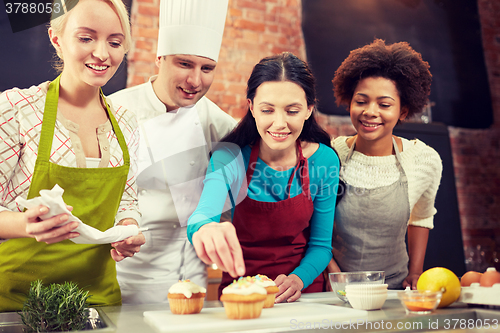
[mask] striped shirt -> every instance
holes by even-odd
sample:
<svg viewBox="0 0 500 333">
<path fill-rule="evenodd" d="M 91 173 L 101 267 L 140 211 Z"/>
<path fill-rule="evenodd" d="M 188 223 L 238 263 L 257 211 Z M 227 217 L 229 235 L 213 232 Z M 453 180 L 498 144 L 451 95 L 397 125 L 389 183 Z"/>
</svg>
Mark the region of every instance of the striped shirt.
<svg viewBox="0 0 500 333">
<path fill-rule="evenodd" d="M 21 212 L 22 208 L 14 201 L 17 196 L 27 197 L 31 180 L 34 170 L 38 150 L 47 91 L 50 82 L 45 82 L 39 85 L 24 89 L 13 88 L 0 94 L 0 212 L 6 210 Z M 140 222 L 140 216 L 137 203 L 137 192 L 135 179 L 137 166 L 137 151 L 139 140 L 139 135 L 137 121 L 134 114 L 122 107 L 113 108 L 108 98 L 107 100 L 123 134 L 129 150 L 131 164 L 125 188 L 115 221 L 115 223 L 124 218 L 133 218 Z M 86 161 L 78 134 L 78 124 L 66 119 L 58 112 L 49 162 L 68 167 L 86 167 Z M 101 167 L 115 167 L 123 165 L 123 155 L 116 136 L 109 121 L 99 126 L 97 136 L 101 152 Z"/>
</svg>

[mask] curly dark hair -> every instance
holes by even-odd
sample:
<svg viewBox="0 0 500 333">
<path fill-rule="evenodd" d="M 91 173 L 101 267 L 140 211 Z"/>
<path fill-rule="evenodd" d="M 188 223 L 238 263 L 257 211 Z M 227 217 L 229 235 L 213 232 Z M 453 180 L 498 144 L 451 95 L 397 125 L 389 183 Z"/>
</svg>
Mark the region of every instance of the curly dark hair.
<svg viewBox="0 0 500 333">
<path fill-rule="evenodd" d="M 369 77 L 381 77 L 394 81 L 401 101 L 401 108 L 406 107 L 408 111 L 407 118 L 421 112 L 427 101 L 432 79 L 428 62 L 422 60 L 421 54 L 412 49 L 407 42 L 402 42 L 386 45 L 384 40 L 376 39 L 372 43 L 351 51 L 349 55 L 338 68 L 332 81 L 334 94 L 338 106 L 344 105 L 349 108 L 355 89 L 360 80 Z"/>
</svg>

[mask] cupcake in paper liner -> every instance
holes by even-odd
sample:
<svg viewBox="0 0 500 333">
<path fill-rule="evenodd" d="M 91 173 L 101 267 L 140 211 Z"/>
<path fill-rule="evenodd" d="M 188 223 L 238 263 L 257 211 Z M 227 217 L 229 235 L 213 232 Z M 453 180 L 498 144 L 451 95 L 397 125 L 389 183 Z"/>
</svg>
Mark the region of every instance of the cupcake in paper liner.
<svg viewBox="0 0 500 333">
<path fill-rule="evenodd" d="M 265 288 L 255 283 L 255 279 L 248 276 L 246 277 L 241 277 L 223 289 L 220 299 L 223 303 L 227 317 L 230 319 L 251 319 L 260 317 L 264 303 L 267 297 L 267 293 Z"/>
<path fill-rule="evenodd" d="M 169 290 L 168 297 L 170 309 L 173 314 L 194 314 L 198 313 L 202 310 L 205 297 L 206 293 L 206 289 L 192 282 L 188 279 L 177 282 L 171 286 Z"/>
<path fill-rule="evenodd" d="M 264 308 L 271 308 L 273 307 L 275 303 L 275 299 L 276 295 L 279 291 L 279 289 L 276 285 L 274 281 L 265 275 L 258 274 L 253 277 L 255 279 L 255 283 L 265 288 L 267 293 L 267 297 L 265 302 L 264 304 Z"/>
</svg>

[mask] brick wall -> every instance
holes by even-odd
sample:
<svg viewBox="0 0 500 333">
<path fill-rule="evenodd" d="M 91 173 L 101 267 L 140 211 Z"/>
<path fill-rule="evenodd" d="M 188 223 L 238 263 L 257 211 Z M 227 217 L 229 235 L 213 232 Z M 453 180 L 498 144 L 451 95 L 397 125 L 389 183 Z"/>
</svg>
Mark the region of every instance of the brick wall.
<svg viewBox="0 0 500 333">
<path fill-rule="evenodd" d="M 159 21 L 159 0 L 132 0 L 131 14 L 132 36 L 132 46 L 127 56 L 128 68 L 128 72 L 127 87 L 134 86 L 146 82 L 150 76 L 157 73 L 157 68 L 155 64 Z"/>
<path fill-rule="evenodd" d="M 229 0 L 228 11 L 221 49 L 215 79 L 207 96 L 224 110 L 237 119 L 242 117 L 246 111 L 246 82 L 254 65 L 264 57 L 285 51 L 290 51 L 305 60 L 305 51 L 301 28 L 301 0 Z M 128 57 L 128 86 L 133 86 L 147 81 L 157 70 L 154 62 L 156 55 L 158 28 L 159 0 L 134 0 L 131 13 L 133 45 Z"/>
<path fill-rule="evenodd" d="M 482 30 L 484 53 L 491 93 L 494 116 L 494 123 L 490 129 L 476 130 L 450 127 L 450 136 L 454 165 L 457 191 L 464 243 L 465 247 L 479 244 L 487 248 L 496 246 L 500 251 L 500 94 L 500 2 L 496 0 L 478 0 L 478 6 Z"/>
<path fill-rule="evenodd" d="M 494 124 L 488 129 L 477 130 L 449 127 L 456 182 L 457 194 L 464 246 L 468 250 L 480 244 L 487 257 L 496 249 L 496 256 L 500 260 L 500 1 L 494 0 L 478 0 L 478 6 L 482 30 L 484 53 L 490 87 L 494 117 Z M 341 135 L 351 135 L 355 132 L 348 117 L 330 116 L 320 114 L 317 118 L 326 130 L 334 137 Z"/>
<path fill-rule="evenodd" d="M 494 124 L 490 129 L 474 130 L 450 127 L 450 134 L 455 170 L 456 183 L 464 242 L 466 246 L 479 244 L 500 246 L 500 55 L 500 0 L 477 0 L 482 28 L 484 50 L 494 110 Z M 291 51 L 305 60 L 304 43 L 301 30 L 301 0 L 229 0 L 229 7 L 216 77 L 207 96 L 224 110 L 237 119 L 242 117 L 246 111 L 245 91 L 247 79 L 253 66 L 263 57 L 283 51 Z M 132 11 L 132 34 L 134 42 L 128 57 L 128 87 L 145 82 L 157 70 L 154 62 L 157 43 L 159 0 L 134 0 Z M 353 134 L 349 118 L 321 115 L 317 118 L 332 136 Z"/>
</svg>

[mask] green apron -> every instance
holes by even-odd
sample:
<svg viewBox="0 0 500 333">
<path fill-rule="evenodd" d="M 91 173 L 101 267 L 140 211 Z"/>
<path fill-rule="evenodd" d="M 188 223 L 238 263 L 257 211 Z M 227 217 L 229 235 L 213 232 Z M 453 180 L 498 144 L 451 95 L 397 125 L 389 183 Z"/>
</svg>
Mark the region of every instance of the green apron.
<svg viewBox="0 0 500 333">
<path fill-rule="evenodd" d="M 41 279 L 46 284 L 73 281 L 93 295 L 87 301 L 92 305 L 121 305 L 121 294 L 117 280 L 115 263 L 110 254 L 111 245 L 83 245 L 67 240 L 53 244 L 38 242 L 32 238 L 9 239 L 0 245 L 0 312 L 20 310 L 27 296 L 31 281 Z M 41 189 L 52 189 L 55 184 L 59 184 L 64 190 L 63 198 L 65 203 L 74 207 L 72 213 L 85 223 L 101 231 L 111 228 L 120 203 L 127 179 L 130 163 L 128 150 L 122 133 L 107 104 L 107 112 L 123 154 L 124 166 L 109 168 L 79 168 L 65 167 L 49 162 L 55 126 L 59 93 L 59 77 L 50 84 L 47 93 L 37 158 L 29 190 L 28 199 L 38 196 Z"/>
</svg>

